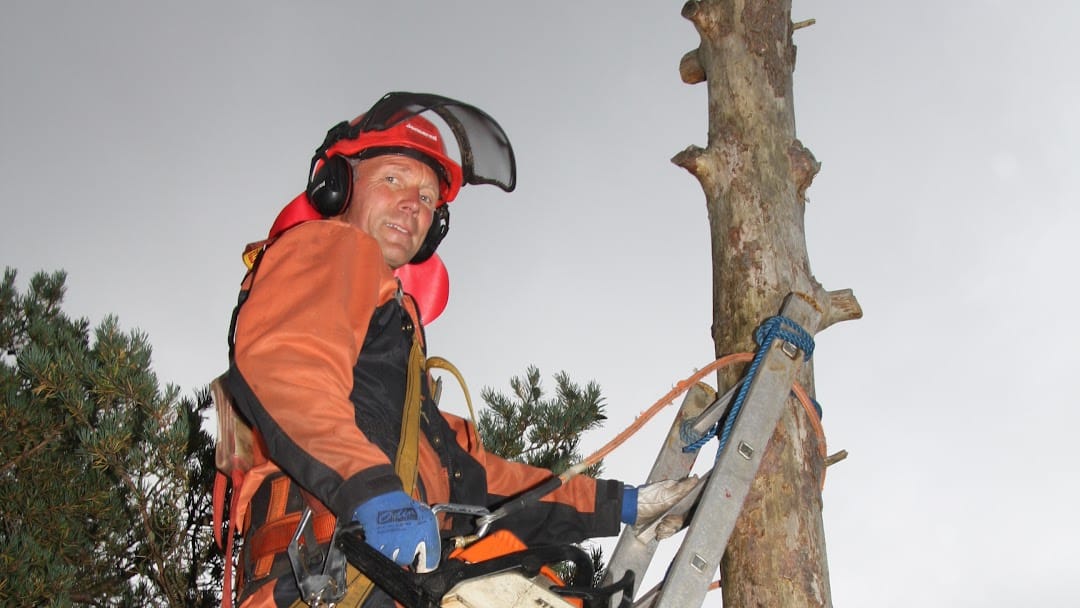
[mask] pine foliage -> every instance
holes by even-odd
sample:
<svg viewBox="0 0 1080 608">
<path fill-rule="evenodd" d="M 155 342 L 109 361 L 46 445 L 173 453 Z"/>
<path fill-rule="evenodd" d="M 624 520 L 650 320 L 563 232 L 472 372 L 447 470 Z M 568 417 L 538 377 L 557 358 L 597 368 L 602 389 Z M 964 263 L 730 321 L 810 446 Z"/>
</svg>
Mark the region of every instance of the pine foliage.
<svg viewBox="0 0 1080 608">
<path fill-rule="evenodd" d="M 600 427 L 606 419 L 600 386 L 592 380 L 583 388 L 572 380 L 564 370 L 554 375 L 556 385 L 555 396 L 546 399 L 538 367 L 529 366 L 524 375 L 511 378 L 512 395 L 506 395 L 486 386 L 480 393 L 487 407 L 480 412 L 478 427 L 485 449 L 506 459 L 547 469 L 558 475 L 585 458 L 579 451 L 582 434 Z M 598 585 L 602 579 L 604 566 L 602 550 L 593 546 L 589 552 L 596 574 L 591 584 Z M 575 584 L 574 567 L 569 562 L 555 569 L 570 584 Z M 602 473 L 601 461 L 583 473 L 595 477 Z"/>
<path fill-rule="evenodd" d="M 0 583 L 0 605 L 177 606 L 208 605 L 215 600 L 207 495 L 212 471 L 205 471 L 211 438 L 201 428 L 201 414 L 208 400 L 204 394 L 196 401 L 181 399 L 175 386 L 160 387 L 151 366 L 151 350 L 146 334 L 122 331 L 116 317 L 107 317 L 92 332 L 86 319 L 71 319 L 61 311 L 66 273 L 36 273 L 24 295 L 15 288 L 16 271 L 7 268 L 0 286 Z"/>
<path fill-rule="evenodd" d="M 481 412 L 478 424 L 479 432 L 486 449 L 506 459 L 548 469 L 558 475 L 584 458 L 578 451 L 581 437 L 585 432 L 600 427 L 606 418 L 599 385 L 591 380 L 583 389 L 564 372 L 555 373 L 556 388 L 554 398 L 545 398 L 540 372 L 535 366 L 529 366 L 524 376 L 516 376 L 510 379 L 512 395 L 508 396 L 486 386 L 480 394 L 488 407 Z M 587 472 L 593 476 L 600 474 L 600 463 Z"/>
</svg>

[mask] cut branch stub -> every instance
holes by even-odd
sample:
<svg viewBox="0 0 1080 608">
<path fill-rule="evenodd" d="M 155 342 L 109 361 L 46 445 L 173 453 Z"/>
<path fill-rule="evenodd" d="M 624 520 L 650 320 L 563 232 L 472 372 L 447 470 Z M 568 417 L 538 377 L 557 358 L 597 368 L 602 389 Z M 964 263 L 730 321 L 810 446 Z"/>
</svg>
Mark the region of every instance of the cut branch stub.
<svg viewBox="0 0 1080 608">
<path fill-rule="evenodd" d="M 799 202 L 805 203 L 805 193 L 820 169 L 821 165 L 814 156 L 798 139 L 794 139 L 788 149 L 788 154 L 791 173 Z"/>
<path fill-rule="evenodd" d="M 700 62 L 698 49 L 694 49 L 686 53 L 680 60 L 679 71 L 682 81 L 687 84 L 697 84 L 706 81 L 707 77 L 704 68 Z"/>
<path fill-rule="evenodd" d="M 700 0 L 688 0 L 681 9 L 681 16 L 692 22 L 704 39 L 715 39 L 734 31 L 734 20 L 733 3 L 727 3 L 721 8 L 718 2 L 704 2 Z"/>
<path fill-rule="evenodd" d="M 826 293 L 826 304 L 819 331 L 839 322 L 862 318 L 863 312 L 859 303 L 851 289 L 831 291 Z"/>
<path fill-rule="evenodd" d="M 707 16 L 707 11 L 703 10 L 701 4 L 698 0 L 688 0 L 681 9 L 681 16 L 693 22 L 696 26 L 700 27 L 703 25 L 703 21 Z"/>
<path fill-rule="evenodd" d="M 707 162 L 704 158 L 705 149 L 695 145 L 692 145 L 681 151 L 671 158 L 671 162 L 685 169 L 697 178 L 700 182 L 704 183 L 705 175 L 710 169 Z"/>
</svg>

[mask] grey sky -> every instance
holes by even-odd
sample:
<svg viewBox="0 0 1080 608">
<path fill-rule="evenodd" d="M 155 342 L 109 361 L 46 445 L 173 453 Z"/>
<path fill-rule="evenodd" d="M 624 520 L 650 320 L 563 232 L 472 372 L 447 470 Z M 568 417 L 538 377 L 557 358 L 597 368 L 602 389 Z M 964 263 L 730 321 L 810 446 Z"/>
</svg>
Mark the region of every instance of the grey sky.
<svg viewBox="0 0 1080 608">
<path fill-rule="evenodd" d="M 603 385 L 611 420 L 586 446 L 595 449 L 678 381 L 712 360 L 708 226 L 697 181 L 667 160 L 679 150 L 706 140 L 706 90 L 678 80 L 678 59 L 699 40 L 676 2 L 382 2 L 6 2 L 0 20 L 0 189 L 0 263 L 20 270 L 23 284 L 36 269 L 69 271 L 68 311 L 97 322 L 108 312 L 149 334 L 159 377 L 190 392 L 226 366 L 225 331 L 243 269 L 239 255 L 245 243 L 262 238 L 279 209 L 302 189 L 312 152 L 332 124 L 355 116 L 388 90 L 437 92 L 480 106 L 502 123 L 518 152 L 519 188 L 508 196 L 491 187 L 467 187 L 453 204 L 452 231 L 440 251 L 451 273 L 450 306 L 429 329 L 431 351 L 456 363 L 477 395 L 482 386 L 502 387 L 529 364 Z M 1080 606 L 1075 449 L 1075 329 L 1058 317 L 1079 295 L 1071 260 L 1079 227 L 1074 166 L 1080 157 L 1075 29 L 1080 9 L 1064 2 L 796 2 L 794 19 L 817 18 L 816 26 L 796 32 L 795 103 L 799 137 L 824 165 L 808 194 L 807 239 L 814 274 L 828 289 L 854 288 L 867 316 L 819 334 L 814 362 L 830 452 L 846 448 L 852 456 L 829 471 L 824 516 L 834 603 L 839 606 Z M 635 483 L 643 480 L 670 414 L 608 461 L 607 474 Z"/>
</svg>

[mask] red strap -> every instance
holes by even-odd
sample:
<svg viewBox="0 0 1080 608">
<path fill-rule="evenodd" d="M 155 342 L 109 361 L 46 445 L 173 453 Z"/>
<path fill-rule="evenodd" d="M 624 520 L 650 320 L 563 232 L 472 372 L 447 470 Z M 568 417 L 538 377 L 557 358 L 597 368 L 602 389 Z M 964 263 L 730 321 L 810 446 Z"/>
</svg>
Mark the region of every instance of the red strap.
<svg viewBox="0 0 1080 608">
<path fill-rule="evenodd" d="M 213 493 L 213 530 L 215 541 L 220 550 L 223 548 L 221 533 L 224 514 L 224 499 L 228 481 L 228 477 L 220 471 L 217 471 L 214 484 Z"/>
<path fill-rule="evenodd" d="M 240 532 L 240 523 L 235 516 L 239 498 L 240 491 L 244 481 L 244 472 L 234 467 L 231 478 L 219 470 L 216 474 L 213 493 L 213 514 L 214 536 L 218 547 L 224 549 L 224 568 L 222 600 L 222 608 L 231 608 L 233 603 L 232 592 L 232 578 L 233 554 L 236 535 Z M 232 497 L 230 503 L 230 519 L 226 533 L 227 537 L 223 547 L 222 537 L 224 514 L 224 497 L 230 481 L 233 489 Z"/>
</svg>

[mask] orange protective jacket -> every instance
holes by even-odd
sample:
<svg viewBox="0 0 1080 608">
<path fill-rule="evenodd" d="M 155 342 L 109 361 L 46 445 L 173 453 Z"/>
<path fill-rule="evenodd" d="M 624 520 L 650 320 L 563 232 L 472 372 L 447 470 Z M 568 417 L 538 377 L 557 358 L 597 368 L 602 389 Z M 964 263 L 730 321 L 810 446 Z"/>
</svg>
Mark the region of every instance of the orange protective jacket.
<svg viewBox="0 0 1080 608">
<path fill-rule="evenodd" d="M 401 425 L 409 354 L 414 332 L 422 331 L 412 299 L 402 293 L 376 242 L 362 231 L 338 219 L 311 221 L 290 229 L 265 250 L 244 284 L 235 324 L 232 360 L 227 382 L 238 408 L 256 430 L 259 455 L 241 490 L 238 512 L 245 541 L 241 562 L 240 599 L 276 578 L 291 584 L 292 574 L 283 555 L 252 555 L 260 529 L 291 516 L 313 503 L 333 516 L 351 518 L 354 508 L 376 495 L 403 488 L 393 468 Z M 430 396 L 429 379 L 423 380 L 416 498 L 428 504 L 451 502 L 495 508 L 500 502 L 549 478 L 551 472 L 502 459 L 484 451 L 470 422 L 439 410 Z M 575 542 L 591 537 L 614 535 L 619 531 L 622 483 L 579 476 L 526 510 L 497 522 L 494 529 L 508 529 L 529 544 Z M 445 537 L 473 532 L 471 518 L 447 516 L 440 522 Z M 274 593 L 282 602 L 284 593 L 280 588 Z"/>
</svg>

